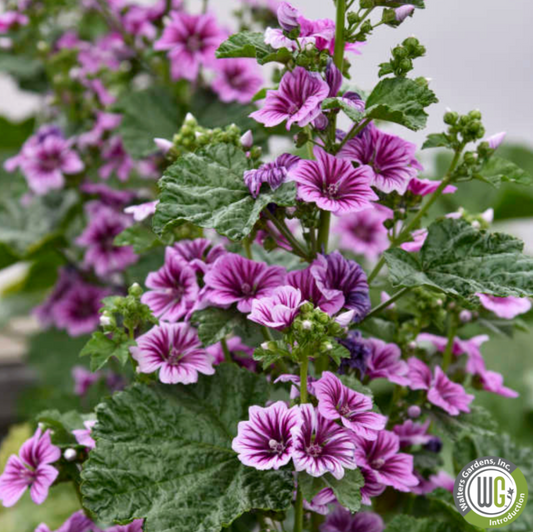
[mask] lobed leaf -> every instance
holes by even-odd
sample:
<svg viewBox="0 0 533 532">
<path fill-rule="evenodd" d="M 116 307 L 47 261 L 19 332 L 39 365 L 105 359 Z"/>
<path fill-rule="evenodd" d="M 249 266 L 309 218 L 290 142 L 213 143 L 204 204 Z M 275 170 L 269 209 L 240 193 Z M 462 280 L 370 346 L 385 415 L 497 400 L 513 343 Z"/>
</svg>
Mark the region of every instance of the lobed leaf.
<svg viewBox="0 0 533 532">
<path fill-rule="evenodd" d="M 98 422 L 94 430 L 97 443 L 82 471 L 84 506 L 104 522 L 125 522 L 135 518 L 145 518 L 144 532 L 218 532 L 246 512 L 256 509 L 283 511 L 291 505 L 294 486 L 291 471 L 259 471 L 241 464 L 231 446 L 239 421 L 247 419 L 249 406 L 264 403 L 269 399 L 266 378 L 241 369 L 231 363 L 218 366 L 216 376 L 202 376 L 194 385 L 154 386 L 135 385 L 107 400 L 97 408 Z"/>
<path fill-rule="evenodd" d="M 259 64 L 263 65 L 270 62 L 275 62 L 286 63 L 293 57 L 287 48 L 275 49 L 264 42 L 264 33 L 258 32 L 242 31 L 231 36 L 220 45 L 216 52 L 217 59 L 232 58 L 256 58 Z"/>
</svg>

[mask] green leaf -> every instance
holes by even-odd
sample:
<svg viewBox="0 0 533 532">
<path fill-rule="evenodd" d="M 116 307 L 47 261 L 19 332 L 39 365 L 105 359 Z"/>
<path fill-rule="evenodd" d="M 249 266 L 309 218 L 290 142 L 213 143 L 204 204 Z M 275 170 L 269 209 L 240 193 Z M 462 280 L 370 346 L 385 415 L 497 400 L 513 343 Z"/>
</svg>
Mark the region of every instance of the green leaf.
<svg viewBox="0 0 533 532">
<path fill-rule="evenodd" d="M 496 156 L 492 156 L 482 167 L 476 177 L 491 184 L 496 188 L 500 187 L 502 182 L 508 182 L 526 186 L 529 186 L 533 184 L 533 180 L 531 176 L 514 163 L 501 157 Z"/>
<path fill-rule="evenodd" d="M 260 32 L 255 32 L 243 31 L 229 37 L 227 40 L 222 43 L 216 52 L 217 59 L 246 57 L 247 58 L 256 58 L 259 64 L 263 65 L 269 62 L 276 62 L 285 63 L 292 58 L 292 54 L 285 48 L 275 49 L 264 42 L 264 34 Z"/>
<path fill-rule="evenodd" d="M 478 406 L 470 406 L 471 413 L 463 413 L 458 416 L 451 416 L 444 412 L 439 410 L 432 410 L 430 416 L 434 422 L 435 429 L 450 440 L 457 441 L 468 435 L 473 435 L 492 436 L 497 429 L 497 425 L 489 412 L 482 407 Z"/>
<path fill-rule="evenodd" d="M 249 406 L 266 403 L 268 396 L 268 385 L 264 377 L 239 368 L 233 364 L 219 365 L 215 376 L 201 376 L 197 384 L 152 387 L 136 385 L 107 399 L 97 409 L 98 422 L 94 430 L 97 443 L 82 471 L 84 506 L 105 522 L 123 522 L 136 518 L 145 518 L 144 532 L 218 532 L 244 513 L 256 509 L 282 511 L 291 507 L 294 485 L 291 470 L 261 471 L 243 465 L 230 445 L 236 434 L 238 422 L 247 419 Z"/>
<path fill-rule="evenodd" d="M 78 445 L 76 439 L 72 433 L 73 430 L 85 428 L 84 421 L 95 417 L 91 415 L 84 415 L 76 411 L 71 411 L 62 413 L 57 410 L 49 410 L 41 413 L 37 416 L 36 420 L 43 425 L 43 429 L 51 429 L 51 438 L 53 444 L 62 447 L 70 447 Z"/>
<path fill-rule="evenodd" d="M 220 341 L 233 331 L 234 327 L 246 325 L 245 316 L 241 313 L 233 309 L 224 309 L 211 307 L 204 310 L 198 311 L 194 313 L 191 320 L 197 327 L 199 338 L 203 345 L 207 347 Z"/>
<path fill-rule="evenodd" d="M 438 133 L 436 134 L 429 134 L 426 140 L 422 146 L 422 149 L 426 149 L 442 147 L 451 148 L 450 140 L 446 134 L 442 133 Z"/>
<path fill-rule="evenodd" d="M 327 353 L 334 361 L 337 365 L 337 366 L 341 364 L 341 359 L 346 358 L 350 358 L 350 352 L 343 346 L 334 340 L 332 343 L 333 349 Z"/>
<path fill-rule="evenodd" d="M 412 5 L 418 8 L 425 8 L 424 0 L 412 0 L 414 1 L 408 0 L 374 0 L 373 3 L 376 6 L 388 7 L 390 8 L 399 7 L 405 5 Z"/>
<path fill-rule="evenodd" d="M 446 522 L 433 518 L 417 518 L 406 515 L 398 515 L 391 520 L 386 527 L 385 532 L 460 532 L 464 530 L 472 530 L 472 527 L 463 519 L 465 526 L 458 528 L 456 523 Z"/>
<path fill-rule="evenodd" d="M 134 251 L 138 254 L 142 254 L 162 244 L 152 229 L 142 224 L 136 224 L 127 228 L 121 233 L 116 236 L 114 240 L 114 245 L 119 246 L 132 246 Z"/>
<path fill-rule="evenodd" d="M 153 227 L 157 234 L 161 234 L 166 230 L 180 223 L 189 222 L 201 227 L 214 229 L 220 234 L 234 240 L 241 240 L 250 234 L 263 208 L 270 203 L 285 206 L 294 205 L 296 191 L 293 183 L 288 183 L 273 191 L 265 191 L 254 200 L 243 181 L 244 171 L 248 169 L 248 161 L 243 151 L 235 146 L 228 144 L 219 144 L 209 146 L 194 153 L 189 153 L 179 158 L 172 166 L 168 168 L 159 183 L 161 191 L 156 213 L 153 219 Z"/>
<path fill-rule="evenodd" d="M 91 338 L 83 348 L 80 353 L 80 357 L 91 356 L 91 371 L 95 372 L 99 370 L 113 357 L 117 358 L 122 365 L 125 365 L 129 358 L 129 347 L 136 345 L 133 340 L 120 341 L 116 341 L 106 336 L 103 332 L 98 331 L 93 334 Z"/>
<path fill-rule="evenodd" d="M 115 110 L 123 114 L 122 121 L 118 129 L 127 152 L 136 160 L 158 151 L 153 139 L 157 137 L 171 139 L 181 125 L 184 116 L 176 104 L 175 99 L 167 89 L 162 87 L 151 87 L 137 92 L 126 92 L 114 106 Z"/>
<path fill-rule="evenodd" d="M 352 106 L 345 101 L 341 98 L 326 98 L 322 104 L 322 108 L 326 110 L 333 109 L 342 109 L 346 116 L 356 123 L 360 122 L 363 117 L 363 113 Z"/>
<path fill-rule="evenodd" d="M 305 500 L 309 502 L 323 489 L 327 488 L 331 488 L 340 504 L 352 512 L 357 512 L 361 506 L 361 497 L 360 490 L 364 485 L 364 479 L 359 469 L 353 470 L 346 470 L 343 478 L 339 481 L 329 473 L 317 478 L 309 476 L 305 473 L 298 473 L 298 482 Z"/>
<path fill-rule="evenodd" d="M 523 242 L 509 235 L 477 230 L 464 220 L 444 218 L 438 220 L 429 226 L 428 236 L 418 256 L 397 248 L 386 251 L 384 255 L 388 266 L 392 284 L 396 287 L 408 287 L 425 286 L 435 288 L 448 294 L 464 298 L 473 297 L 476 292 L 499 296 L 533 297 L 533 259 L 522 254 Z"/>
<path fill-rule="evenodd" d="M 369 96 L 366 102 L 366 117 L 371 119 L 387 121 L 397 123 L 415 131 L 425 127 L 428 116 L 424 109 L 428 106 L 438 101 L 434 93 L 427 87 L 407 78 L 388 78 L 380 81 Z"/>
<path fill-rule="evenodd" d="M 276 346 L 275 350 L 265 349 L 261 346 L 257 347 L 254 351 L 253 356 L 254 360 L 261 362 L 265 371 L 267 369 L 273 364 L 284 357 L 291 358 L 291 353 L 287 349 L 286 343 L 282 340 L 277 340 L 273 342 L 277 345 Z"/>
</svg>

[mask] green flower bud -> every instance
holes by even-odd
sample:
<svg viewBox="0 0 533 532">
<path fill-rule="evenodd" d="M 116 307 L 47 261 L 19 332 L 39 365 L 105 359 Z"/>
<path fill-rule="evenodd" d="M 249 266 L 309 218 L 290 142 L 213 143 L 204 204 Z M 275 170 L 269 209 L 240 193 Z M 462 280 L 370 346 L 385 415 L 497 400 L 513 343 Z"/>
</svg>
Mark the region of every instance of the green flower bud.
<svg viewBox="0 0 533 532">
<path fill-rule="evenodd" d="M 392 50 L 392 54 L 394 58 L 398 59 L 402 59 L 408 56 L 408 52 L 407 51 L 404 47 L 400 46 L 397 46 Z"/>
<path fill-rule="evenodd" d="M 413 50 L 416 50 L 420 44 L 419 40 L 415 37 L 410 37 L 406 39 L 402 43 L 405 48 Z"/>
<path fill-rule="evenodd" d="M 347 15 L 347 19 L 349 24 L 352 25 L 358 24 L 360 21 L 360 17 L 354 12 L 350 11 Z"/>
<path fill-rule="evenodd" d="M 130 287 L 128 291 L 128 294 L 137 298 L 141 297 L 142 293 L 143 295 L 143 290 L 141 286 L 137 283 L 133 283 Z"/>
<path fill-rule="evenodd" d="M 453 125 L 457 123 L 459 116 L 457 112 L 456 112 L 449 111 L 445 113 L 444 118 L 444 122 L 449 125 Z"/>
<path fill-rule="evenodd" d="M 300 312 L 302 315 L 306 315 L 310 313 L 314 310 L 314 308 L 313 304 L 309 302 L 305 302 L 300 308 Z"/>
<path fill-rule="evenodd" d="M 471 119 L 476 120 L 481 120 L 482 118 L 482 113 L 478 110 L 471 110 L 468 115 Z"/>
<path fill-rule="evenodd" d="M 299 66 L 306 67 L 310 65 L 311 61 L 311 60 L 308 56 L 301 54 L 300 53 L 296 59 L 296 64 Z"/>
<path fill-rule="evenodd" d="M 329 315 L 322 311 L 318 309 L 315 309 L 314 314 L 314 316 L 319 323 L 324 325 L 329 323 L 330 319 Z"/>
<path fill-rule="evenodd" d="M 399 65 L 401 70 L 404 72 L 410 71 L 413 67 L 413 65 L 412 60 L 408 58 L 405 58 L 401 60 Z"/>
</svg>

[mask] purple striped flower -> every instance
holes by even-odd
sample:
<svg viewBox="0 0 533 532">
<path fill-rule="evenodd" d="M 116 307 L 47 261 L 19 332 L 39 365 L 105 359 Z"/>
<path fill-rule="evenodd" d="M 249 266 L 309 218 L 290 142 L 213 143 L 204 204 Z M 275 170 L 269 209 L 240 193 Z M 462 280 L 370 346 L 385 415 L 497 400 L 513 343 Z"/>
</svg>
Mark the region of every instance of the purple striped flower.
<svg viewBox="0 0 533 532">
<path fill-rule="evenodd" d="M 419 481 L 415 476 L 413 472 L 413 456 L 405 453 L 399 453 L 400 445 L 400 441 L 398 436 L 392 432 L 383 430 L 379 432 L 376 440 L 372 441 L 366 440 L 358 436 L 353 436 L 356 443 L 356 449 L 355 453 L 356 457 L 357 465 L 365 469 L 369 469 L 375 474 L 377 481 L 387 486 L 390 486 L 400 491 L 409 492 L 410 488 L 417 485 Z"/>
<path fill-rule="evenodd" d="M 428 235 L 428 231 L 425 227 L 420 229 L 416 230 L 411 233 L 412 241 L 401 244 L 400 248 L 408 252 L 419 252 L 422 248 Z"/>
<path fill-rule="evenodd" d="M 218 60 L 213 64 L 216 74 L 211 86 L 212 90 L 217 94 L 222 102 L 237 102 L 243 104 L 250 103 L 253 97 L 261 87 L 263 83 L 263 79 L 257 67 L 257 64 L 254 59 L 231 58 Z"/>
<path fill-rule="evenodd" d="M 294 444 L 292 456 L 296 471 L 305 471 L 313 477 L 319 477 L 329 472 L 339 481 L 344 475 L 344 469 L 356 469 L 356 464 L 354 458 L 354 444 L 351 438 L 351 432 L 332 421 L 325 418 L 310 404 L 304 404 L 300 406 L 303 422 L 301 426 L 297 426 L 292 429 Z"/>
<path fill-rule="evenodd" d="M 282 2 L 279 6 L 277 10 L 277 14 L 278 22 L 282 29 L 289 32 L 297 28 L 299 24 L 298 20 L 301 15 L 298 9 L 294 8 L 293 6 L 286 2 Z"/>
<path fill-rule="evenodd" d="M 384 522 L 378 514 L 370 512 L 360 512 L 353 514 L 348 510 L 338 505 L 333 512 L 329 515 L 324 523 L 320 528 L 320 532 L 383 532 L 385 528 Z"/>
<path fill-rule="evenodd" d="M 109 139 L 101 151 L 101 155 L 103 160 L 107 162 L 99 168 L 98 174 L 101 178 L 106 180 L 109 179 L 112 174 L 116 174 L 117 178 L 123 182 L 128 180 L 134 168 L 134 162 L 126 151 L 123 144 L 122 139 L 118 136 L 114 136 Z"/>
<path fill-rule="evenodd" d="M 416 445 L 424 445 L 430 442 L 434 438 L 427 433 L 430 423 L 430 419 L 424 423 L 416 423 L 409 419 L 400 425 L 396 425 L 393 427 L 393 431 L 399 438 L 401 448 Z"/>
<path fill-rule="evenodd" d="M 96 528 L 93 522 L 88 518 L 83 510 L 79 510 L 68 518 L 55 532 L 100 532 L 100 529 Z M 42 523 L 35 529 L 35 532 L 51 532 L 50 528 L 46 524 Z"/>
<path fill-rule="evenodd" d="M 286 272 L 284 268 L 277 266 L 268 266 L 264 263 L 252 261 L 236 254 L 228 253 L 216 261 L 210 271 L 205 274 L 204 281 L 206 285 L 210 290 L 209 298 L 214 304 L 224 306 L 237 303 L 237 307 L 240 312 L 247 313 L 251 311 L 253 300 L 272 295 L 276 287 L 283 286 Z"/>
<path fill-rule="evenodd" d="M 26 179 L 31 190 L 38 195 L 44 195 L 50 191 L 63 188 L 65 181 L 65 175 L 77 174 L 84 169 L 84 165 L 78 154 L 72 148 L 72 142 L 64 138 L 60 130 L 53 126 L 44 126 L 25 142 L 20 153 L 16 156 L 6 161 L 3 167 L 10 173 L 19 167 Z"/>
<path fill-rule="evenodd" d="M 401 22 L 403 22 L 408 16 L 412 16 L 413 13 L 415 9 L 414 5 L 406 4 L 395 9 L 395 15 L 396 21 Z"/>
<path fill-rule="evenodd" d="M 297 67 L 293 70 L 285 73 L 277 90 L 268 90 L 263 108 L 248 115 L 268 127 L 273 127 L 285 121 L 288 131 L 294 123 L 303 128 L 320 115 L 322 102 L 327 96 L 329 92 L 329 86 L 317 73 L 308 71 L 301 67 Z"/>
<path fill-rule="evenodd" d="M 432 381 L 432 374 L 430 369 L 422 360 L 412 357 L 408 359 L 408 377 L 410 381 L 409 386 L 412 390 L 427 390 L 430 388 Z"/>
<path fill-rule="evenodd" d="M 386 487 L 383 483 L 379 481 L 376 475 L 373 470 L 365 468 L 360 469 L 360 470 L 364 479 L 364 485 L 360 490 L 362 499 L 361 500 L 362 504 L 369 506 L 373 504 L 371 499 L 380 495 L 385 491 Z"/>
<path fill-rule="evenodd" d="M 342 358 L 338 373 L 343 374 L 347 373 L 351 370 L 358 370 L 361 381 L 366 376 L 367 361 L 371 354 L 371 348 L 362 336 L 360 331 L 349 331 L 347 337 L 338 341 L 350 352 L 350 358 Z"/>
<path fill-rule="evenodd" d="M 0 478 L 0 499 L 5 507 L 10 507 L 16 504 L 28 487 L 34 504 L 42 504 L 48 496 L 48 492 L 50 487 L 56 479 L 59 473 L 57 469 L 50 465 L 61 458 L 61 449 L 51 444 L 50 431 L 42 432 L 39 427 L 32 437 L 25 442 L 20 449 L 19 455 L 11 455 Z"/>
<path fill-rule="evenodd" d="M 167 51 L 171 66 L 171 75 L 174 80 L 183 79 L 194 81 L 198 76 L 200 66 L 213 64 L 215 51 L 225 37 L 224 32 L 219 28 L 215 19 L 211 14 L 192 15 L 184 12 L 174 12 L 170 13 L 171 20 L 166 26 L 160 39 L 155 42 L 154 50 Z"/>
<path fill-rule="evenodd" d="M 99 372 L 92 372 L 82 366 L 74 366 L 72 369 L 71 374 L 74 381 L 74 394 L 80 397 L 84 397 L 87 393 L 89 389 L 93 384 L 97 382 L 102 378 L 102 374 Z"/>
<path fill-rule="evenodd" d="M 159 326 L 155 326 L 149 331 L 136 339 L 137 346 L 129 348 L 133 357 L 139 364 L 138 371 L 142 373 L 152 373 L 159 370 L 159 380 L 166 384 L 189 384 L 197 382 L 199 373 L 210 375 L 214 374 L 213 362 L 202 346 L 195 331 L 187 323 L 170 324 L 162 322 Z"/>
<path fill-rule="evenodd" d="M 88 224 L 80 236 L 75 241 L 80 246 L 86 248 L 84 259 L 84 265 L 93 268 L 98 276 L 103 277 L 115 272 L 120 272 L 138 260 L 137 256 L 134 252 L 132 246 L 114 246 L 114 238 L 132 224 L 130 217 L 111 208 L 103 206 L 99 209 L 89 213 L 90 218 Z"/>
<path fill-rule="evenodd" d="M 446 375 L 438 365 L 435 369 L 434 380 L 427 394 L 428 401 L 442 409 L 452 416 L 456 416 L 463 412 L 467 413 L 470 412 L 469 404 L 474 400 L 474 395 L 467 394 L 464 389 L 460 384 L 452 382 Z"/>
<path fill-rule="evenodd" d="M 102 299 L 110 294 L 109 290 L 80 281 L 70 288 L 54 305 L 51 313 L 54 322 L 57 328 L 66 330 L 70 336 L 78 336 L 93 332 L 97 327 L 99 323 L 99 311 L 102 305 Z"/>
<path fill-rule="evenodd" d="M 503 397 L 512 398 L 517 398 L 519 395 L 519 393 L 512 389 L 507 387 L 503 385 L 504 378 L 500 373 L 488 370 L 484 370 L 480 375 L 480 382 L 482 386 L 483 390 L 499 395 Z"/>
<path fill-rule="evenodd" d="M 199 288 L 195 271 L 185 259 L 173 248 L 167 247 L 165 253 L 165 264 L 158 270 L 148 274 L 145 284 L 150 290 L 144 293 L 141 298 L 142 302 L 149 306 L 153 313 L 162 320 L 170 322 L 175 322 L 186 316 L 199 297 Z"/>
<path fill-rule="evenodd" d="M 273 295 L 252 301 L 251 313 L 247 316 L 250 320 L 270 328 L 281 330 L 290 326 L 299 311 L 299 308 L 303 303 L 300 290 L 291 286 L 282 286 L 274 290 Z"/>
<path fill-rule="evenodd" d="M 344 297 L 342 293 L 328 293 L 327 297 L 319 288 L 315 278 L 311 270 L 311 266 L 304 269 L 289 272 L 287 276 L 287 284 L 299 289 L 301 293 L 302 300 L 311 302 L 317 307 L 331 316 L 341 310 L 344 304 Z"/>
<path fill-rule="evenodd" d="M 361 321 L 369 311 L 371 305 L 370 301 L 368 284 L 366 275 L 360 266 L 354 261 L 346 259 L 340 252 L 335 251 L 327 255 L 319 255 L 311 265 L 311 272 L 319 289 L 329 301 L 341 296 L 344 300 L 342 306 L 355 312 L 353 320 L 357 322 Z"/>
<path fill-rule="evenodd" d="M 249 411 L 249 420 L 238 422 L 238 435 L 234 439 L 232 443 L 233 450 L 238 453 L 239 460 L 244 464 L 259 470 L 278 469 L 290 461 L 295 445 L 294 432 L 302 424 L 302 418 L 298 405 L 289 409 L 285 402 L 279 401 L 268 407 L 250 406 Z"/>
<path fill-rule="evenodd" d="M 489 144 L 489 145 L 491 149 L 495 150 L 501 145 L 504 140 L 506 136 L 506 132 L 500 132 L 491 136 L 484 140 Z"/>
<path fill-rule="evenodd" d="M 146 219 L 155 214 L 156 210 L 159 200 L 147 202 L 141 204 L 131 205 L 125 208 L 124 212 L 133 216 L 133 219 L 138 222 L 140 222 Z"/>
<path fill-rule="evenodd" d="M 251 371 L 255 371 L 257 364 L 252 357 L 254 348 L 250 347 L 242 342 L 241 338 L 237 336 L 234 336 L 227 339 L 226 342 L 227 347 L 233 361 Z M 219 342 L 210 346 L 206 347 L 206 351 L 213 361 L 214 366 L 225 362 L 225 356 L 222 344 Z"/>
<path fill-rule="evenodd" d="M 192 240 L 181 240 L 172 247 L 189 265 L 197 274 L 204 274 L 210 269 L 217 259 L 227 253 L 223 245 L 213 245 L 210 240 L 203 238 L 199 238 Z"/>
<path fill-rule="evenodd" d="M 348 141 L 338 156 L 343 157 L 370 167 L 370 184 L 385 193 L 389 193 L 395 190 L 400 194 L 404 194 L 411 179 L 416 176 L 418 170 L 423 169 L 415 157 L 416 145 L 391 134 L 385 133 L 372 126 L 366 128 L 362 134 Z"/>
<path fill-rule="evenodd" d="M 365 439 L 373 440 L 377 439 L 377 432 L 384 429 L 387 421 L 385 416 L 372 412 L 372 399 L 343 385 L 341 381 L 331 372 L 324 372 L 320 380 L 315 383 L 314 392 L 318 400 L 318 411 L 325 419 L 332 420 L 340 419 L 344 426 Z"/>
<path fill-rule="evenodd" d="M 338 502 L 331 488 L 324 488 L 316 494 L 310 502 L 304 500 L 303 505 L 306 510 L 311 511 L 317 513 L 321 515 L 326 515 L 329 513 L 329 509 L 328 505 Z"/>
<path fill-rule="evenodd" d="M 300 158 L 291 154 L 285 153 L 276 158 L 273 162 L 263 164 L 258 169 L 249 170 L 244 172 L 244 181 L 250 192 L 253 197 L 256 198 L 258 197 L 262 183 L 267 183 L 273 191 L 280 187 L 286 181 L 288 174 L 300 162 Z"/>
<path fill-rule="evenodd" d="M 367 376 L 371 379 L 384 378 L 396 384 L 404 386 L 409 384 L 409 378 L 407 377 L 408 369 L 407 363 L 401 359 L 401 350 L 396 344 L 386 343 L 379 339 L 371 338 L 366 341 L 370 348 L 370 355 L 366 361 Z"/>
<path fill-rule="evenodd" d="M 384 225 L 385 221 L 392 218 L 393 212 L 388 208 L 375 203 L 374 208 L 358 212 L 345 215 L 338 218 L 332 230 L 340 236 L 340 242 L 339 247 L 347 251 L 362 255 L 369 261 L 375 261 L 378 256 L 390 246 L 390 242 L 388 236 L 388 231 Z"/>
<path fill-rule="evenodd" d="M 478 293 L 477 295 L 483 307 L 493 313 L 500 318 L 505 319 L 512 319 L 521 314 L 528 312 L 531 308 L 531 302 L 529 299 L 510 296 L 506 297 L 499 297 Z"/>
<path fill-rule="evenodd" d="M 379 199 L 370 187 L 373 174 L 371 168 L 367 166 L 353 167 L 349 161 L 326 153 L 322 148 L 317 146 L 313 149 L 316 160 L 302 160 L 295 169 L 291 171 L 289 178 L 298 184 L 298 197 L 305 202 L 314 202 L 320 208 L 341 215 L 361 211 L 372 207 L 372 201 Z"/>
</svg>

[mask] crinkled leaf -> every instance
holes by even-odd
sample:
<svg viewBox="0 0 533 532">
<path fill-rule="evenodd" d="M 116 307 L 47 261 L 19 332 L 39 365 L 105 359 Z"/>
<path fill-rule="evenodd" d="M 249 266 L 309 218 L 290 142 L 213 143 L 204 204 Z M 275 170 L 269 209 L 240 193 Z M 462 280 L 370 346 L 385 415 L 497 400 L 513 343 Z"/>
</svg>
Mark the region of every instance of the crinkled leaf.
<svg viewBox="0 0 533 532">
<path fill-rule="evenodd" d="M 426 141 L 422 144 L 422 149 L 426 149 L 442 147 L 451 148 L 450 140 L 446 134 L 442 133 L 438 133 L 436 134 L 428 134 Z"/>
<path fill-rule="evenodd" d="M 430 225 L 427 238 L 418 256 L 397 248 L 386 251 L 384 255 L 388 266 L 392 283 L 396 287 L 409 287 L 424 286 L 436 288 L 448 294 L 465 298 L 471 297 L 476 293 L 482 293 L 498 296 L 533 296 L 533 259 L 522 254 L 523 242 L 512 236 L 501 233 L 490 233 L 486 231 L 480 231 L 465 221 L 446 218 L 438 220 Z"/>
<path fill-rule="evenodd" d="M 257 347 L 254 351 L 253 356 L 254 360 L 261 362 L 263 366 L 263 370 L 269 368 L 271 365 L 285 357 L 291 358 L 291 353 L 287 349 L 286 343 L 282 340 L 273 341 L 276 345 L 276 349 L 274 351 L 270 349 L 266 349 L 261 346 Z"/>
<path fill-rule="evenodd" d="M 256 58 L 259 64 L 263 65 L 269 62 L 276 62 L 285 63 L 292 58 L 292 54 L 285 48 L 275 49 L 264 42 L 264 34 L 260 32 L 255 32 L 243 31 L 229 37 L 227 40 L 222 43 L 216 52 L 216 56 L 218 59 L 243 57 L 248 58 Z"/>
<path fill-rule="evenodd" d="M 340 108 L 346 115 L 349 118 L 354 122 L 357 123 L 362 119 L 363 113 L 352 106 L 345 100 L 341 98 L 326 98 L 322 104 L 322 108 L 326 110 L 332 109 L 336 109 Z"/>
<path fill-rule="evenodd" d="M 480 168 L 477 178 L 488 182 L 495 187 L 499 188 L 502 182 L 508 182 L 526 186 L 533 184 L 533 179 L 529 174 L 513 162 L 498 156 L 493 156 Z"/>
<path fill-rule="evenodd" d="M 388 121 L 400 124 L 412 130 L 418 130 L 425 127 L 428 116 L 424 109 L 428 106 L 438 101 L 434 93 L 427 87 L 407 78 L 388 78 L 380 81 L 374 89 L 366 101 L 366 118 Z"/>
<path fill-rule="evenodd" d="M 328 352 L 329 356 L 333 359 L 337 366 L 341 364 L 341 359 L 346 358 L 350 358 L 350 351 L 340 344 L 337 341 L 332 342 L 333 348 L 332 350 Z"/>
<path fill-rule="evenodd" d="M 241 313 L 233 309 L 224 309 L 213 307 L 203 310 L 195 312 L 192 317 L 191 322 L 195 324 L 197 328 L 199 338 L 204 346 L 209 346 L 220 341 L 233 331 L 234 328 L 240 325 L 246 327 L 245 316 Z"/>
<path fill-rule="evenodd" d="M 462 413 L 457 416 L 451 416 L 439 409 L 433 409 L 430 415 L 434 422 L 435 429 L 450 440 L 457 441 L 468 435 L 472 435 L 493 436 L 497 428 L 497 424 L 489 412 L 481 406 L 470 405 L 470 413 Z"/>
<path fill-rule="evenodd" d="M 162 244 L 161 242 L 151 228 L 141 224 L 136 224 L 129 227 L 115 237 L 114 242 L 115 246 L 132 246 L 134 251 L 139 254 L 145 253 L 155 247 Z"/>
<path fill-rule="evenodd" d="M 391 520 L 385 529 L 385 532 L 460 532 L 474 529 L 463 518 L 464 526 L 458 526 L 457 523 L 443 521 L 439 519 L 431 517 L 427 518 L 416 518 L 409 515 L 398 515 Z"/>
<path fill-rule="evenodd" d="M 152 87 L 138 92 L 126 92 L 115 105 L 115 109 L 123 115 L 122 121 L 118 129 L 127 152 L 136 160 L 158 151 L 153 139 L 157 137 L 171 139 L 183 123 L 183 114 L 176 104 L 175 99 L 167 89 L 162 87 Z"/>
<path fill-rule="evenodd" d="M 117 341 L 108 337 L 103 333 L 98 331 L 93 334 L 91 338 L 83 348 L 80 353 L 80 357 L 87 356 L 91 356 L 91 371 L 95 372 L 102 368 L 107 363 L 109 359 L 113 357 L 117 358 L 122 365 L 125 365 L 129 358 L 129 347 L 136 345 L 133 340 Z"/>
<path fill-rule="evenodd" d="M 153 219 L 154 230 L 159 234 L 177 224 L 187 221 L 202 227 L 215 229 L 218 233 L 234 240 L 241 240 L 249 234 L 257 221 L 263 208 L 271 202 L 283 206 L 294 205 L 296 195 L 294 183 L 286 183 L 276 190 L 263 192 L 254 200 L 244 182 L 243 177 L 244 171 L 248 169 L 248 161 L 243 151 L 235 146 L 228 144 L 219 144 L 209 146 L 194 153 L 189 153 L 179 158 L 172 166 L 168 168 L 159 183 L 161 191 L 156 213 Z"/>
<path fill-rule="evenodd" d="M 97 410 L 98 422 L 94 430 L 97 443 L 84 467 L 82 489 L 85 507 L 105 522 L 122 522 L 137 518 L 145 518 L 144 532 L 218 532 L 244 513 L 255 509 L 286 510 L 291 504 L 294 486 L 291 471 L 261 471 L 242 465 L 230 445 L 236 434 L 238 422 L 247 419 L 249 407 L 256 404 L 264 405 L 268 398 L 268 385 L 264 377 L 239 368 L 233 364 L 219 365 L 215 376 L 201 376 L 197 384 L 152 387 L 136 385 L 106 400 Z"/>
<path fill-rule="evenodd" d="M 412 5 L 418 8 L 425 8 L 424 0 L 373 0 L 373 4 L 376 6 L 388 7 L 390 8 L 399 7 L 405 5 Z"/>
<path fill-rule="evenodd" d="M 432 517 L 438 514 L 451 525 L 455 526 L 454 530 L 462 532 L 482 532 L 482 529 L 479 528 L 468 523 L 464 518 L 457 510 L 451 493 L 445 489 L 439 488 L 427 496 L 429 504 L 429 512 Z"/>
</svg>

